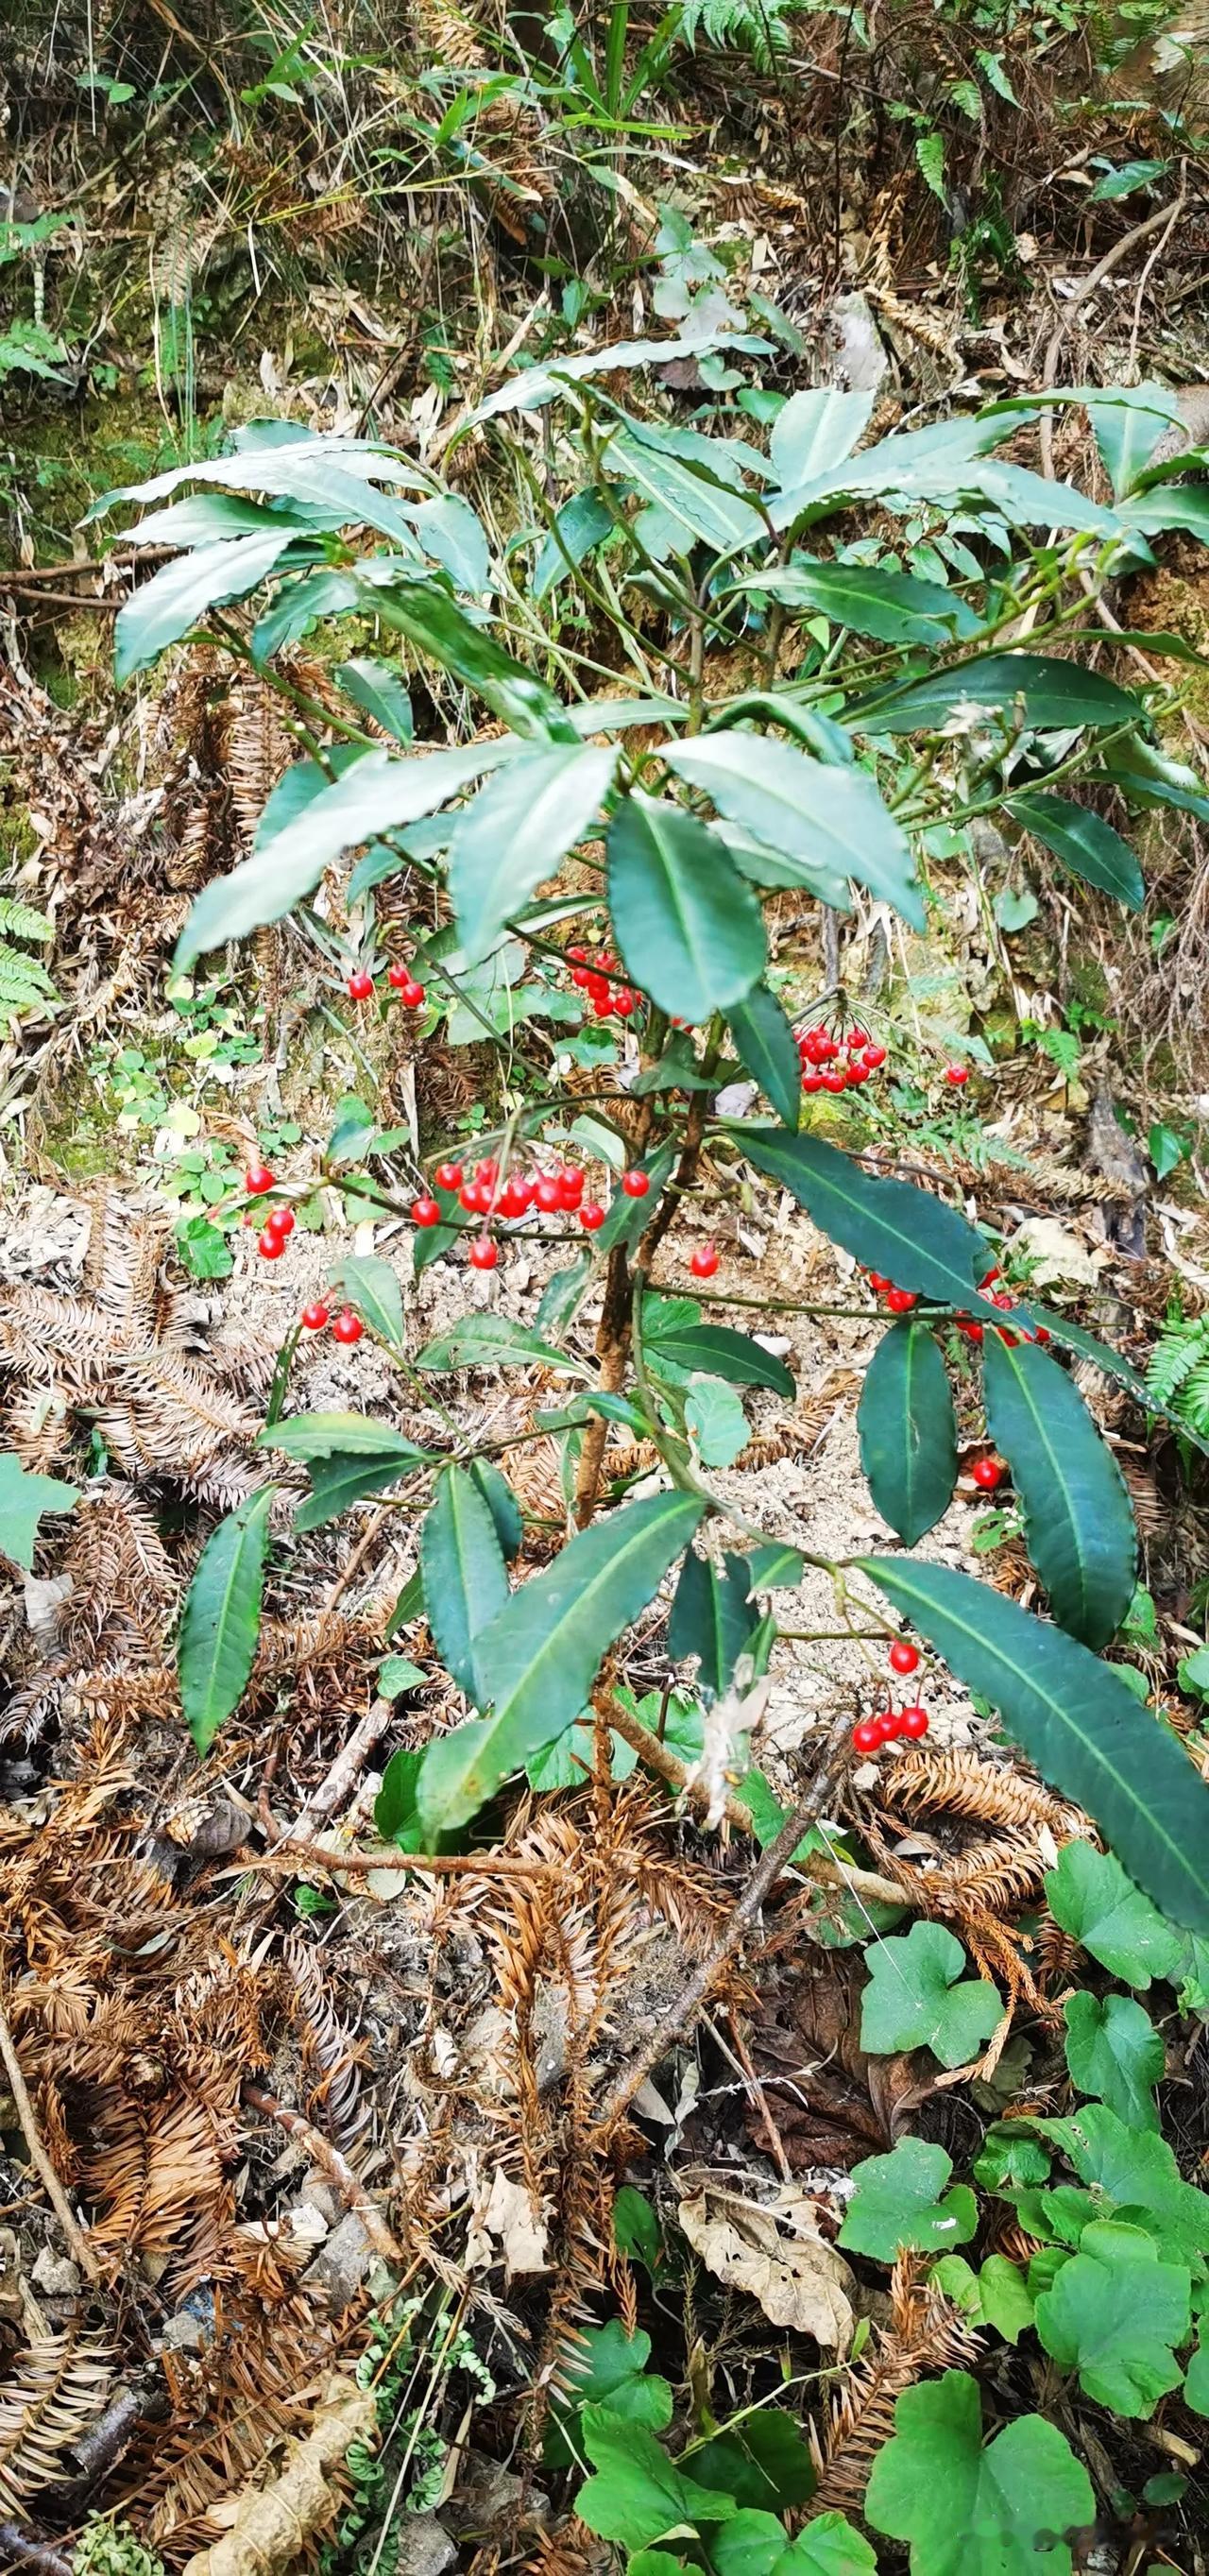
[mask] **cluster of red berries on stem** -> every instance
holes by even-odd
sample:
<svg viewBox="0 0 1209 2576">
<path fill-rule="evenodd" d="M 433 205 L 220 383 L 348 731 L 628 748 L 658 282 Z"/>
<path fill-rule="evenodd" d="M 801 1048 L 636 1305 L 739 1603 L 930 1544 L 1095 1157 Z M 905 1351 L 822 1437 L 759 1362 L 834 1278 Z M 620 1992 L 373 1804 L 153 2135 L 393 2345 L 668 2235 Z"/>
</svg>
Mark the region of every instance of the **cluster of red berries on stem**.
<svg viewBox="0 0 1209 2576">
<path fill-rule="evenodd" d="M 294 1229 L 296 1221 L 292 1207 L 278 1204 L 268 1212 L 257 1241 L 257 1249 L 261 1258 L 272 1261 L 282 1257 L 287 1239 Z M 250 1168 L 245 1175 L 245 1188 L 249 1197 L 256 1198 L 267 1194 L 277 1187 L 275 1176 L 266 1166 L 257 1165 Z M 244 1222 L 256 1222 L 248 1212 Z"/>
<path fill-rule="evenodd" d="M 388 969 L 387 982 L 406 1009 L 420 1009 L 426 998 L 426 987 L 413 975 L 411 967 L 397 960 Z M 352 972 L 346 979 L 346 988 L 351 998 L 359 1004 L 372 999 L 377 991 L 374 976 L 366 969 Z"/>
<path fill-rule="evenodd" d="M 919 1302 L 917 1293 L 895 1286 L 886 1275 L 871 1270 L 868 1275 L 869 1286 L 878 1297 L 884 1296 L 887 1310 L 895 1316 L 911 1312 Z"/>
<path fill-rule="evenodd" d="M 802 1071 L 802 1090 L 809 1095 L 824 1091 L 837 1095 L 849 1088 L 863 1085 L 887 1060 L 887 1049 L 873 1041 L 864 1027 L 854 1027 L 842 1036 L 833 1035 L 820 1023 L 801 1032 L 797 1041 Z"/>
<path fill-rule="evenodd" d="M 574 1215 L 583 1231 L 593 1234 L 603 1226 L 607 1212 L 602 1203 L 585 1197 L 586 1180 L 582 1171 L 565 1165 L 552 1172 L 508 1173 L 502 1180 L 497 1160 L 489 1157 L 478 1162 L 469 1176 L 461 1162 L 449 1160 L 435 1166 L 432 1189 L 455 1197 L 465 1213 L 490 1220 L 516 1221 L 535 1208 L 544 1214 Z M 425 1190 L 412 1202 L 411 1216 L 418 1229 L 426 1230 L 453 1219 L 430 1190 Z M 471 1242 L 468 1258 L 474 1268 L 489 1271 L 498 1264 L 498 1246 L 486 1231 Z M 624 1195 L 637 1199 L 646 1196 L 651 1185 L 648 1173 L 637 1167 L 624 1171 L 620 1186 Z"/>
<path fill-rule="evenodd" d="M 929 1726 L 928 1711 L 921 1705 L 915 1702 L 896 1711 L 888 1709 L 854 1726 L 852 1738 L 854 1749 L 861 1754 L 871 1754 L 885 1744 L 900 1739 L 919 1741 L 927 1734 Z M 905 1637 L 892 1640 L 887 1659 L 895 1676 L 906 1678 L 917 1670 L 920 1662 L 919 1650 Z"/>
<path fill-rule="evenodd" d="M 979 1282 L 979 1293 L 986 1298 L 988 1303 L 1003 1313 L 1016 1312 L 1016 1301 L 1005 1291 L 996 1289 L 995 1284 L 1002 1276 L 999 1266 L 993 1265 Z M 998 1331 L 1000 1340 L 1009 1348 L 1021 1341 L 1035 1340 L 1040 1344 L 1048 1344 L 1052 1338 L 1047 1327 L 1039 1324 L 1033 1331 L 1022 1325 L 1017 1332 L 1000 1327 L 991 1328 Z M 956 1328 L 972 1345 L 982 1344 L 985 1328 L 981 1320 L 960 1312 L 955 1318 Z"/>
<path fill-rule="evenodd" d="M 631 1016 L 636 1006 L 636 994 L 623 977 L 619 959 L 610 952 L 601 951 L 594 953 L 579 943 L 568 946 L 566 955 L 572 969 L 572 983 L 584 992 L 595 1017 L 603 1019 L 613 1016 L 625 1019 Z"/>
<path fill-rule="evenodd" d="M 362 1320 L 351 1307 L 344 1306 L 332 1320 L 329 1306 L 321 1299 L 308 1304 L 301 1312 L 300 1325 L 308 1331 L 317 1332 L 323 1330 L 331 1320 L 332 1339 L 343 1346 L 354 1346 L 362 1337 L 365 1329 Z"/>
</svg>

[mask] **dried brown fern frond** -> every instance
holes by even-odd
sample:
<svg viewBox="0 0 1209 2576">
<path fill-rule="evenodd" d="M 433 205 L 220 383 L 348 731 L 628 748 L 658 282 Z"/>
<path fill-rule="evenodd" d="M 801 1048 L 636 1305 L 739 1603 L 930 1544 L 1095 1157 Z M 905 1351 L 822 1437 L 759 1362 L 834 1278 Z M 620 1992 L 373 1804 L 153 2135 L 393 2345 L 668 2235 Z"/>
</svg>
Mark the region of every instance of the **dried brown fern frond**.
<svg viewBox="0 0 1209 2576">
<path fill-rule="evenodd" d="M 304 2298 L 298 2295 L 267 2317 L 255 2301 L 223 2300 L 218 2311 L 219 2333 L 213 2348 L 192 2370 L 189 2382 L 181 2387 L 174 2422 L 137 2443 L 124 2461 L 114 2502 L 137 2507 L 140 2537 L 176 2568 L 223 2529 L 222 2509 L 227 2499 L 287 2441 L 305 2430 L 327 2373 L 349 2347 L 364 2341 L 363 2300 L 332 2322 L 317 2319 Z"/>
<path fill-rule="evenodd" d="M 18 2354 L 10 2374 L 0 2386 L 0 2507 L 19 2516 L 24 2500 L 68 2474 L 67 2454 L 104 2409 L 113 2372 L 110 2348 L 68 2332 L 32 2341 Z"/>
<path fill-rule="evenodd" d="M 269 795 L 294 757 L 295 744 L 280 715 L 280 698 L 263 683 L 251 677 L 233 687 L 231 716 L 226 744 L 226 770 L 235 812 L 246 851 L 250 852 Z"/>
<path fill-rule="evenodd" d="M 63 1643 L 76 1660 L 93 1659 L 102 1639 L 117 1653 L 143 1652 L 157 1658 L 169 1617 L 181 1590 L 151 1511 L 135 1493 L 108 1479 L 102 1493 L 83 1497 L 73 1516 L 67 1549 L 59 1570 L 72 1584 L 59 1621 Z"/>
<path fill-rule="evenodd" d="M 1005 1911 L 1040 1893 L 1042 1882 L 1051 1861 L 1034 1834 L 1009 1832 L 970 1846 L 945 1863 L 932 1882 L 959 1899 L 973 1898 L 993 1911 Z"/>
<path fill-rule="evenodd" d="M 993 1763 L 963 1748 L 943 1752 L 911 1751 L 895 1758 L 884 1776 L 886 1802 L 911 1814 L 940 1812 L 1006 1829 L 1048 1828 L 1057 1842 L 1089 1836 L 1088 1819 L 1026 1771 L 1015 1765 Z"/>
<path fill-rule="evenodd" d="M 107 2143 L 81 2167 L 81 2195 L 97 2208 L 92 2240 L 99 2246 L 121 2246 L 153 2255 L 170 2256 L 224 2194 L 224 2173 L 214 2121 L 206 2103 L 177 2095 L 146 2110 L 125 2097 L 112 2106 Z"/>
<path fill-rule="evenodd" d="M 368 2117 L 368 2107 L 361 2099 L 360 2055 L 355 2035 L 337 2013 L 324 1982 L 319 1959 L 299 1932 L 291 1934 L 283 1946 L 286 2007 L 301 2037 L 304 2067 L 312 2086 L 306 2107 L 309 2118 L 314 2118 L 346 2156 L 355 2145 Z"/>
<path fill-rule="evenodd" d="M 574 2514 L 554 2531 L 539 2529 L 521 2563 L 520 2576 L 595 2576 L 607 2557 L 600 2544 Z"/>
<path fill-rule="evenodd" d="M 954 2367 L 968 2369 L 980 2350 L 980 2340 L 940 2292 L 921 2280 L 917 2256 L 900 2255 L 891 2283 L 891 2329 L 878 2333 L 866 2356 L 848 2374 L 821 2427 L 811 2426 L 810 2442 L 820 2483 L 806 2508 L 807 2520 L 833 2509 L 858 2514 L 875 2455 L 894 2432 L 894 2404 L 903 2391 L 928 2372 Z"/>
</svg>

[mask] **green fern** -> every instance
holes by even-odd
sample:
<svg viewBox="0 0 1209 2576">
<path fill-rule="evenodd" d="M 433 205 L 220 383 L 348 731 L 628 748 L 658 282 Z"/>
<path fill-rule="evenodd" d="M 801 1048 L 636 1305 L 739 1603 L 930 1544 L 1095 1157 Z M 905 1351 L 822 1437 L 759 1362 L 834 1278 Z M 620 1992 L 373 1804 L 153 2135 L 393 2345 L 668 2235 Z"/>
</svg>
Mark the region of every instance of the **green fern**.
<svg viewBox="0 0 1209 2576">
<path fill-rule="evenodd" d="M 1201 1437 L 1209 1437 L 1209 1316 L 1190 1321 L 1172 1320 L 1165 1328 L 1147 1366 L 1147 1385 L 1155 1400 Z"/>
<path fill-rule="evenodd" d="M 694 51 L 700 38 L 713 49 L 746 52 L 760 70 L 771 70 L 776 56 L 788 48 L 791 32 L 785 21 L 800 0 L 681 0 L 676 35 Z"/>
<path fill-rule="evenodd" d="M 61 996 L 39 959 L 30 956 L 13 942 L 46 942 L 54 938 L 53 924 L 42 914 L 16 898 L 0 895 L 0 1016 L 34 1008 L 45 1002 L 59 1002 Z"/>
</svg>

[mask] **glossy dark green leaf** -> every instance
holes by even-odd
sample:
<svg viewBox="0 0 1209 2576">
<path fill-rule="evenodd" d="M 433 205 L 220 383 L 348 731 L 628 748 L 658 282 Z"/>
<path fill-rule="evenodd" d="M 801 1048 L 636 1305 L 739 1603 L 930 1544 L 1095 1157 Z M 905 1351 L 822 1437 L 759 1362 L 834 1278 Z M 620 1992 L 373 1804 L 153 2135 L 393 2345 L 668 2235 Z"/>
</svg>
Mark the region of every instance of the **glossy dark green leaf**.
<svg viewBox="0 0 1209 2576">
<path fill-rule="evenodd" d="M 493 1715 L 460 1727 L 427 1747 L 420 1787 L 420 1809 L 430 1830 L 467 1822 L 510 1774 L 563 1732 L 587 1704 L 602 1655 L 651 1599 L 699 1523 L 704 1506 L 679 1494 L 665 1493 L 611 1512 L 572 1540 L 548 1567 L 522 1584 L 488 1623 L 476 1629 L 472 1656 L 475 1699 Z"/>
<path fill-rule="evenodd" d="M 814 1137 L 765 1126 L 735 1126 L 735 1140 L 754 1167 L 789 1190 L 820 1229 L 868 1269 L 879 1271 L 898 1285 L 992 1322 L 1001 1320 L 996 1310 L 979 1297 L 973 1283 L 986 1273 L 988 1255 L 983 1237 L 943 1201 L 909 1183 L 872 1177 L 850 1156 Z"/>
<path fill-rule="evenodd" d="M 197 1752 L 205 1754 L 222 1724 L 238 1704 L 251 1673 L 258 1642 L 270 1514 L 277 1489 L 269 1486 L 259 1489 L 222 1520 L 205 1545 L 190 1584 L 182 1617 L 177 1657 L 182 1705 Z"/>
<path fill-rule="evenodd" d="M 1145 902 L 1145 885 L 1137 858 L 1120 834 L 1097 814 L 1062 797 L 1039 792 L 1013 797 L 1005 810 L 1080 880 L 1117 899 L 1133 910 L 1140 910 Z"/>
<path fill-rule="evenodd" d="M 411 700 L 397 670 L 391 665 L 373 657 L 355 657 L 336 669 L 334 676 L 344 692 L 361 711 L 369 716 L 401 746 L 412 743 L 414 730 Z"/>
<path fill-rule="evenodd" d="M 754 1550 L 749 1560 L 751 1588 L 754 1593 L 780 1588 L 797 1588 L 803 1580 L 806 1572 L 805 1560 L 800 1551 L 784 1543 L 771 1542 Z"/>
<path fill-rule="evenodd" d="M 164 565 L 136 590 L 119 612 L 115 630 L 115 679 L 119 685 L 154 661 L 162 651 L 185 636 L 212 608 L 244 597 L 262 581 L 299 534 L 288 522 L 277 522 L 253 535 L 220 539 Z"/>
<path fill-rule="evenodd" d="M 452 1467 L 441 1476 L 421 1531 L 420 1554 L 426 1616 L 443 1663 L 469 1698 L 477 1697 L 472 1641 L 510 1599 L 505 1560 L 491 1507 L 475 1479 L 464 1468 Z"/>
<path fill-rule="evenodd" d="M 929 731 L 945 726 L 959 707 L 995 710 L 1010 717 L 1018 705 L 1027 724 L 1036 729 L 1118 725 L 1136 718 L 1136 702 L 1116 684 L 1076 662 L 1029 653 L 1011 652 L 973 659 L 849 708 L 847 718 L 854 731 L 872 734 Z"/>
<path fill-rule="evenodd" d="M 499 645 L 492 634 L 464 614 L 436 579 L 416 580 L 404 576 L 387 586 L 366 578 L 364 585 L 364 610 L 406 635 L 413 646 L 474 691 L 516 735 L 540 739 L 568 739 L 571 733 L 562 707 L 551 691 Z"/>
<path fill-rule="evenodd" d="M 588 489 L 572 496 L 557 511 L 553 530 L 546 537 L 534 566 L 532 597 L 539 602 L 609 536 L 614 524 L 612 515 L 594 490 Z"/>
<path fill-rule="evenodd" d="M 749 1561 L 727 1551 L 721 1562 L 688 1549 L 673 1600 L 668 1629 L 668 1654 L 674 1662 L 698 1657 L 697 1685 L 707 1704 L 722 1696 L 731 1684 L 739 1657 L 747 1650 L 759 1617 L 750 1596 Z"/>
<path fill-rule="evenodd" d="M 1137 1540 L 1127 1492 L 1115 1460 L 1099 1436 L 1074 1383 L 1061 1365 L 1033 1343 L 1007 1344 L 996 1334 L 987 1334 L 984 1344 L 984 1374 L 988 1429 L 1009 1465 L 1024 1514 L 1024 1538 L 1059 1623 L 1090 1647 L 1106 1645 L 1124 1617 L 1134 1590 Z"/>
<path fill-rule="evenodd" d="M 608 908 L 626 970 L 662 1009 L 695 1023 L 744 996 L 761 976 L 765 961 L 764 927 L 759 903 L 720 843 L 698 820 L 669 802 L 635 794 L 622 800 L 608 832 Z"/>
<path fill-rule="evenodd" d="M 617 1244 L 624 1243 L 629 1251 L 634 1249 L 648 1225 L 677 1160 L 677 1150 L 674 1143 L 669 1143 L 643 1159 L 638 1167 L 647 1173 L 650 1185 L 646 1196 L 632 1198 L 618 1187 L 615 1191 L 603 1226 L 593 1239 L 598 1252 L 608 1252 Z"/>
<path fill-rule="evenodd" d="M 448 883 L 464 961 L 474 965 L 489 954 L 508 921 L 539 884 L 555 875 L 568 850 L 590 830 L 611 782 L 617 759 L 617 746 L 587 746 L 575 742 L 534 749 L 520 756 L 487 783 L 457 817 L 450 844 Z"/>
<path fill-rule="evenodd" d="M 397 1275 L 389 1263 L 377 1256 L 348 1256 L 333 1274 L 334 1283 L 347 1301 L 355 1307 L 370 1330 L 389 1347 L 400 1349 L 404 1344 L 404 1330 L 401 1289 Z"/>
<path fill-rule="evenodd" d="M 416 1357 L 414 1367 L 429 1374 L 464 1368 L 489 1368 L 538 1364 L 542 1367 L 579 1376 L 587 1374 L 583 1364 L 567 1356 L 530 1329 L 505 1315 L 493 1312 L 468 1314 L 425 1346 Z"/>
<path fill-rule="evenodd" d="M 924 928 L 925 914 L 908 837 L 886 807 L 873 779 L 860 768 L 825 763 L 775 738 L 729 728 L 664 750 L 670 768 L 711 797 L 718 811 L 744 827 L 769 848 L 867 886 L 918 929 Z"/>
<path fill-rule="evenodd" d="M 258 1442 L 296 1460 L 306 1461 L 338 1454 L 354 1457 L 393 1457 L 399 1461 L 399 1472 L 410 1463 L 424 1463 L 428 1454 L 384 1421 L 353 1412 L 333 1411 L 294 1416 L 268 1425 L 258 1435 Z"/>
<path fill-rule="evenodd" d="M 792 1029 L 779 1001 L 764 985 L 755 985 L 739 1003 L 732 1005 L 726 1015 L 737 1054 L 787 1128 L 797 1128 L 800 1105 L 801 1065 Z"/>
<path fill-rule="evenodd" d="M 861 1461 L 877 1510 L 909 1547 L 913 1546 L 942 1517 L 951 1500 L 957 1473 L 956 1421 L 948 1375 L 936 1340 L 928 1325 L 903 1317 L 884 1334 L 865 1377 L 857 1414 Z"/>
<path fill-rule="evenodd" d="M 356 1503 L 393 1485 L 415 1465 L 429 1463 L 418 1452 L 412 1460 L 396 1455 L 359 1453 L 337 1453 L 308 1460 L 310 1491 L 294 1511 L 294 1531 L 301 1535 L 328 1523 Z"/>
<path fill-rule="evenodd" d="M 1190 1930 L 1209 1933 L 1209 1791 L 1161 1720 L 1144 1709 L 1108 1666 L 1062 1630 L 1043 1623 L 1001 1594 L 949 1567 L 877 1557 L 863 1560 L 864 1569 L 969 1688 L 990 1702 L 1046 1780 L 1091 1815 L 1125 1869 L 1163 1912 Z"/>
<path fill-rule="evenodd" d="M 901 646 L 920 639 L 938 647 L 977 632 L 978 621 L 960 593 L 887 567 L 807 559 L 762 576 L 758 571 L 745 576 L 742 589 L 766 592 L 781 603 L 824 615 L 832 624 L 865 637 Z"/>
<path fill-rule="evenodd" d="M 655 426 L 631 424 L 611 442 L 606 464 L 669 521 L 675 550 L 686 554 L 700 541 L 719 553 L 756 542 L 764 533 L 764 522 L 750 501 L 672 451 Z"/>
<path fill-rule="evenodd" d="M 491 1512 L 502 1551 L 507 1561 L 512 1562 L 519 1553 L 524 1533 L 524 1521 L 520 1505 L 512 1488 L 499 1468 L 489 1459 L 481 1457 L 470 1461 L 466 1471 L 478 1487 Z"/>
<path fill-rule="evenodd" d="M 795 1381 L 782 1360 L 765 1350 L 748 1335 L 725 1326 L 710 1324 L 682 1324 L 673 1319 L 663 1319 L 656 1309 L 644 1323 L 644 1341 L 648 1363 L 657 1370 L 664 1363 L 686 1373 L 715 1375 L 734 1385 L 760 1385 L 791 1398 L 796 1392 Z"/>
<path fill-rule="evenodd" d="M 562 1330 L 573 1320 L 591 1275 L 592 1266 L 591 1255 L 585 1251 L 579 1255 L 565 1268 L 551 1273 L 546 1282 L 537 1309 L 537 1325 L 542 1332 Z"/>
</svg>

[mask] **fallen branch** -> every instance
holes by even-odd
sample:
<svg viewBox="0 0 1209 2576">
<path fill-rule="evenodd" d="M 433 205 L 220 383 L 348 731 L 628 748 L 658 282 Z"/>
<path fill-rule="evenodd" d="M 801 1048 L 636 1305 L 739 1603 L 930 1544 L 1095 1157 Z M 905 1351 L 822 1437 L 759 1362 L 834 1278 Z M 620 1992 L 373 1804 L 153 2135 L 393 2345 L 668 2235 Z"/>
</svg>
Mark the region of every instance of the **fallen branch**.
<svg viewBox="0 0 1209 2576">
<path fill-rule="evenodd" d="M 0 2560 L 39 2572 L 39 2576 L 72 2576 L 71 2562 L 47 2542 L 35 2541 L 11 2519 L 0 2520 Z"/>
<path fill-rule="evenodd" d="M 334 2145 L 301 2114 L 282 2105 L 276 2098 L 251 2083 L 244 2086 L 244 2099 L 304 2145 L 313 2162 L 321 2166 L 348 2209 L 357 2217 L 375 2251 L 387 2261 L 400 2263 L 406 2260 L 402 2250 L 376 2203 L 369 2197 L 349 2163 Z"/>
<path fill-rule="evenodd" d="M 41 2139 L 29 2093 L 22 2074 L 8 2019 L 0 2002 L 0 2053 L 29 2153 L 62 2228 L 72 2256 L 88 2279 L 97 2284 L 104 2278 L 104 2268 L 88 2242 Z"/>
</svg>

